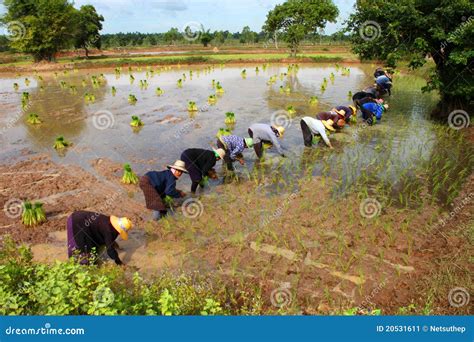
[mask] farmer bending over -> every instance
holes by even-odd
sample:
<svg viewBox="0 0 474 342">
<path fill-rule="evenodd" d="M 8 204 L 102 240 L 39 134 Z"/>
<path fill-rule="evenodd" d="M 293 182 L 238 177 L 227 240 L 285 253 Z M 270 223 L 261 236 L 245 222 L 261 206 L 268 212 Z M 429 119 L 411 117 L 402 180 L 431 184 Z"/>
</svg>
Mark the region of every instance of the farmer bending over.
<svg viewBox="0 0 474 342">
<path fill-rule="evenodd" d="M 67 218 L 67 235 L 68 257 L 77 256 L 81 264 L 89 264 L 90 260 L 95 261 L 98 252 L 101 247 L 105 246 L 109 257 L 114 260 L 117 265 L 123 265 L 115 248 L 116 244 L 115 241 L 119 234 L 123 240 L 128 240 L 128 232 L 132 227 L 132 222 L 126 217 L 107 216 L 99 213 L 87 211 L 75 211 Z"/>
<path fill-rule="evenodd" d="M 167 215 L 167 202 L 169 198 L 177 198 L 184 197 L 185 193 L 176 189 L 176 181 L 180 178 L 183 173 L 187 173 L 184 161 L 178 160 L 172 165 L 168 165 L 167 170 L 159 171 L 150 171 L 140 178 L 140 182 L 139 185 L 144 194 L 146 204 L 146 208 L 152 210 L 152 219 L 156 221 Z"/>
<path fill-rule="evenodd" d="M 269 144 L 276 147 L 279 154 L 283 157 L 285 157 L 285 155 L 278 139 L 278 138 L 282 138 L 285 130 L 283 126 L 272 126 L 267 124 L 257 123 L 251 125 L 248 129 L 248 134 L 253 140 L 253 144 L 254 150 L 258 158 L 261 159 L 263 156 L 263 144 Z"/>
<path fill-rule="evenodd" d="M 333 148 L 328 137 L 326 133 L 326 129 L 332 131 L 336 131 L 328 122 L 315 119 L 311 117 L 305 116 L 307 117 L 303 117 L 300 123 L 303 135 L 304 145 L 311 148 L 312 144 L 313 136 L 321 136 L 321 137 L 328 147 Z"/>
<path fill-rule="evenodd" d="M 321 112 L 316 115 L 316 119 L 323 121 L 327 121 L 333 128 L 339 128 L 337 129 L 343 128 L 346 122 L 345 119 L 345 112 L 342 110 L 332 110 L 334 111 L 325 112 Z"/>
<path fill-rule="evenodd" d="M 377 77 L 375 81 L 376 83 L 377 91 L 382 95 L 386 93 L 388 93 L 389 96 L 391 96 L 391 94 L 392 80 L 388 77 L 386 75 L 382 75 L 378 77 Z"/>
<path fill-rule="evenodd" d="M 234 171 L 233 163 L 237 160 L 241 165 L 245 164 L 242 153 L 245 148 L 253 148 L 253 138 L 244 138 L 233 135 L 229 135 L 227 136 L 220 136 L 217 141 L 217 147 L 222 149 L 225 151 L 225 155 L 223 159 L 226 164 L 229 171 Z"/>
<path fill-rule="evenodd" d="M 331 111 L 336 112 L 344 112 L 344 119 L 346 123 L 349 123 L 352 116 L 356 116 L 357 111 L 355 106 L 338 106 L 331 109 Z"/>
<path fill-rule="evenodd" d="M 194 195 L 199 185 L 204 188 L 207 177 L 214 179 L 217 179 L 217 175 L 214 169 L 213 169 L 217 161 L 223 159 L 226 153 L 224 149 L 219 148 L 216 150 L 209 150 L 197 148 L 186 149 L 181 155 L 181 158 L 185 163 L 186 170 L 188 171 L 192 182 L 191 191 Z"/>
<path fill-rule="evenodd" d="M 383 104 L 383 100 L 377 100 L 374 102 L 367 102 L 361 105 L 362 118 L 370 125 L 372 125 L 375 123 L 380 121 L 382 117 L 383 112 L 388 109 L 388 105 L 387 104 Z"/>
</svg>

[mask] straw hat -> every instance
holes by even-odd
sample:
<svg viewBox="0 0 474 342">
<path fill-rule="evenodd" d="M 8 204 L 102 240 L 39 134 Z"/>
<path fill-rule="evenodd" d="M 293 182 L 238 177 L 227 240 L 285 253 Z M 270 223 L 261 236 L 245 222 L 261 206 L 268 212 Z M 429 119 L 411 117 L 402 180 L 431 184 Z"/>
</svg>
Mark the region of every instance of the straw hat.
<svg viewBox="0 0 474 342">
<path fill-rule="evenodd" d="M 323 125 L 329 130 L 334 132 L 335 130 L 333 126 L 334 123 L 333 120 L 329 119 L 330 120 L 322 120 Z"/>
<path fill-rule="evenodd" d="M 249 148 L 252 148 L 253 146 L 253 139 L 251 138 L 244 138 L 246 146 Z"/>
<path fill-rule="evenodd" d="M 217 155 L 217 157 L 218 155 L 220 159 L 223 159 L 226 153 L 224 149 L 220 148 L 216 149 L 213 149 L 213 150 Z"/>
<path fill-rule="evenodd" d="M 282 137 L 284 135 L 285 129 L 283 126 L 274 126 L 274 128 L 278 131 L 279 135 L 279 137 Z"/>
<path fill-rule="evenodd" d="M 110 215 L 110 222 L 120 235 L 123 240 L 127 240 L 128 238 L 128 231 L 133 228 L 132 227 L 132 223 L 128 218 L 124 217 L 120 218 L 112 215 L 111 217 Z"/>
<path fill-rule="evenodd" d="M 333 111 L 339 115 L 344 117 L 345 116 L 345 112 L 344 110 L 340 110 L 334 109 L 335 110 Z"/>
<path fill-rule="evenodd" d="M 352 111 L 352 115 L 356 115 L 356 113 L 357 111 L 355 106 L 349 106 L 349 107 Z"/>
<path fill-rule="evenodd" d="M 184 162 L 180 160 L 176 160 L 174 164 L 172 165 L 168 165 L 166 166 L 170 169 L 173 168 L 173 169 L 181 171 L 185 173 L 189 173 L 188 172 L 185 167 L 185 163 Z"/>
</svg>

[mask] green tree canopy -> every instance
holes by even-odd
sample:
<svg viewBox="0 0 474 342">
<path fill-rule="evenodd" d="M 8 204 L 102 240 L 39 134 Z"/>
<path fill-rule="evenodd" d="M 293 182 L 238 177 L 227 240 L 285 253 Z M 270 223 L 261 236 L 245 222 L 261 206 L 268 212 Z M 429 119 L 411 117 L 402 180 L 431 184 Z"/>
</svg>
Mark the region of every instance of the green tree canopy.
<svg viewBox="0 0 474 342">
<path fill-rule="evenodd" d="M 6 14 L 1 19 L 3 24 L 10 28 L 15 25 L 15 37 L 11 41 L 9 46 L 18 51 L 33 54 L 35 61 L 44 60 L 50 61 L 54 58 L 54 54 L 62 48 L 70 46 L 74 37 L 74 14 L 75 10 L 71 3 L 66 0 L 5 0 L 4 5 L 7 10 Z"/>
<path fill-rule="evenodd" d="M 384 60 L 388 66 L 394 67 L 400 59 L 408 57 L 412 68 L 422 67 L 431 57 L 436 66 L 430 77 L 427 86 L 422 89 L 426 91 L 438 90 L 442 98 L 437 109 L 433 114 L 438 117 L 445 117 L 454 110 L 463 110 L 472 111 L 474 96 L 474 71 L 473 67 L 474 55 L 474 2 L 467 0 L 400 0 L 395 2 L 390 0 L 357 0 L 355 7 L 355 11 L 348 20 L 348 29 L 352 34 L 353 50 L 363 59 L 377 59 Z"/>
<path fill-rule="evenodd" d="M 240 42 L 249 44 L 255 42 L 257 37 L 257 33 L 252 31 L 251 30 L 249 26 L 245 26 L 242 30 L 240 38 Z"/>
<path fill-rule="evenodd" d="M 100 49 L 101 43 L 100 30 L 102 30 L 102 22 L 104 21 L 104 17 L 96 12 L 96 9 L 91 5 L 84 5 L 78 10 L 76 14 L 75 39 L 74 44 L 76 48 L 84 48 L 87 58 L 88 56 L 89 48 L 94 47 Z"/>
<path fill-rule="evenodd" d="M 320 28 L 324 28 L 327 22 L 335 22 L 339 12 L 332 0 L 289 0 L 284 3 L 277 6 L 267 14 L 267 18 L 263 28 L 264 31 L 273 35 L 282 34 L 283 38 L 290 46 L 292 56 L 296 56 L 300 42 L 304 39 L 305 35 L 316 32 Z"/>
</svg>

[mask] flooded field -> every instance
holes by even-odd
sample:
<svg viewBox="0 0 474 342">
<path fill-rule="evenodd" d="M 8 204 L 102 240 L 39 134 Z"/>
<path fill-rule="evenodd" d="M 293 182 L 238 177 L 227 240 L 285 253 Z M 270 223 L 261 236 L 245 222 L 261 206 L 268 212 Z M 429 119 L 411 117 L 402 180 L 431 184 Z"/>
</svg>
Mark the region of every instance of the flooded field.
<svg viewBox="0 0 474 342">
<path fill-rule="evenodd" d="M 430 121 L 428 116 L 438 99 L 436 95 L 421 93 L 424 79 L 402 74 L 395 75 L 393 95 L 385 100 L 391 105 L 379 124 L 369 127 L 359 121 L 330 136 L 336 149 L 330 151 L 321 145 L 305 149 L 299 123 L 301 117 L 351 103 L 349 92 L 355 93 L 372 83 L 374 65 L 303 65 L 289 70 L 287 65 L 208 66 L 76 71 L 4 76 L 0 81 L 0 122 L 2 144 L 0 174 L 2 202 L 15 198 L 42 199 L 50 221 L 43 226 L 26 230 L 16 219 L 1 217 L 2 234 L 10 233 L 18 240 L 32 244 L 36 260 L 65 259 L 65 217 L 75 209 L 101 210 L 108 214 L 119 212 L 132 218 L 137 226 L 130 241 L 121 244 L 125 262 L 146 274 L 166 269 L 218 274 L 242 283 L 250 282 L 269 298 L 275 294 L 293 299 L 286 305 L 295 313 L 329 313 L 353 306 L 380 307 L 388 312 L 408 303 L 418 293 L 413 289 L 415 276 L 429 271 L 437 248 L 445 248 L 444 242 L 430 240 L 438 231 L 437 220 L 453 209 L 455 198 L 472 198 L 462 187 L 472 183 L 473 147 L 471 134 Z M 137 174 L 159 169 L 178 158 L 185 148 L 215 146 L 217 133 L 220 128 L 230 128 L 234 134 L 246 137 L 249 125 L 256 122 L 270 123 L 272 119 L 286 125 L 286 132 L 282 144 L 288 157 L 283 159 L 269 150 L 264 162 L 257 162 L 253 149 L 245 152 L 246 166 L 236 165 L 236 175 L 230 175 L 218 164 L 219 180 L 211 182 L 189 213 L 177 206 L 175 215 L 156 223 L 148 222 L 149 215 L 138 187 L 120 184 L 122 163 L 130 163 Z M 56 137 L 61 135 L 74 144 L 60 155 L 52 147 Z M 224 90 L 213 106 L 207 102 L 218 81 Z M 36 113 L 43 123 L 31 126 L 25 119 L 28 113 Z M 236 125 L 227 127 L 224 122 L 226 112 L 235 112 Z M 139 130 L 130 127 L 131 115 L 139 117 L 145 125 Z M 185 175 L 178 183 L 178 188 L 188 191 L 191 182 Z M 188 101 L 195 101 L 199 111 L 188 112 Z M 22 92 L 29 92 L 29 100 L 22 106 Z M 297 114 L 287 115 L 287 106 L 293 106 Z M 317 106 L 308 102 L 313 95 L 319 98 Z M 320 87 L 325 77 L 329 81 L 325 91 Z M 134 95 L 137 101 L 131 105 L 128 95 Z M 85 94 L 92 94 L 95 99 L 86 101 Z M 155 93 L 158 86 L 164 94 Z"/>
</svg>

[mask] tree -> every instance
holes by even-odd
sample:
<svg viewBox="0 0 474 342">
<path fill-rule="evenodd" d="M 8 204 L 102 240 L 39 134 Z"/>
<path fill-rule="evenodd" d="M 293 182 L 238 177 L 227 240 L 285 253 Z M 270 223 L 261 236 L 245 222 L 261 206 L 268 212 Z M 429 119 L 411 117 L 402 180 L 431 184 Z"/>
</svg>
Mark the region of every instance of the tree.
<svg viewBox="0 0 474 342">
<path fill-rule="evenodd" d="M 242 31 L 242 32 L 240 36 L 240 42 L 249 44 L 255 42 L 257 37 L 257 33 L 252 31 L 251 30 L 249 26 L 245 26 Z"/>
<path fill-rule="evenodd" d="M 296 56 L 300 42 L 304 39 L 305 35 L 316 32 L 319 28 L 324 28 L 327 22 L 335 22 L 339 12 L 337 8 L 331 0 L 289 0 L 280 5 L 276 5 L 274 9 L 267 14 L 267 18 L 263 28 L 264 31 L 274 36 L 278 34 L 282 34 L 283 38 L 289 45 L 292 56 Z"/>
<path fill-rule="evenodd" d="M 212 33 L 211 35 L 209 28 L 207 31 L 202 31 L 201 35 L 200 40 L 204 47 L 207 47 L 210 42 L 212 41 L 213 37 Z"/>
<path fill-rule="evenodd" d="M 215 31 L 214 34 L 214 41 L 215 45 L 220 46 L 225 43 L 226 37 L 225 32 L 221 31 Z"/>
<path fill-rule="evenodd" d="M 7 11 L 1 18 L 1 22 L 8 27 L 12 22 L 16 25 L 15 39 L 11 39 L 10 46 L 14 49 L 21 52 L 32 54 L 35 61 L 46 60 L 50 61 L 54 59 L 54 56 L 61 48 L 70 47 L 74 37 L 74 21 L 75 10 L 71 3 L 67 0 L 5 0 L 4 5 Z"/>
<path fill-rule="evenodd" d="M 174 44 L 182 38 L 182 36 L 178 29 L 176 28 L 172 28 L 167 32 L 165 33 L 163 37 L 165 42 L 170 45 L 173 44 Z"/>
<path fill-rule="evenodd" d="M 104 21 L 104 17 L 96 12 L 96 9 L 91 5 L 83 5 L 77 12 L 77 22 L 76 29 L 75 40 L 74 44 L 76 48 L 82 48 L 85 50 L 86 58 L 88 58 L 89 48 L 94 47 L 100 50 L 101 44 L 101 38 L 99 33 L 102 28 L 102 22 Z"/>
<path fill-rule="evenodd" d="M 472 111 L 474 95 L 474 73 L 472 67 L 474 59 L 474 16 L 474 3 L 470 0 L 400 0 L 396 2 L 388 0 L 358 0 L 355 7 L 355 13 L 351 15 L 348 21 L 348 29 L 352 34 L 353 50 L 363 59 L 377 59 L 384 60 L 387 66 L 395 67 L 401 58 L 408 58 L 410 67 L 414 69 L 423 66 L 431 56 L 435 64 L 435 69 L 422 91 L 438 90 L 441 96 L 441 100 L 437 108 L 432 114 L 439 118 L 445 118 L 454 110 L 461 110 Z"/>
</svg>

